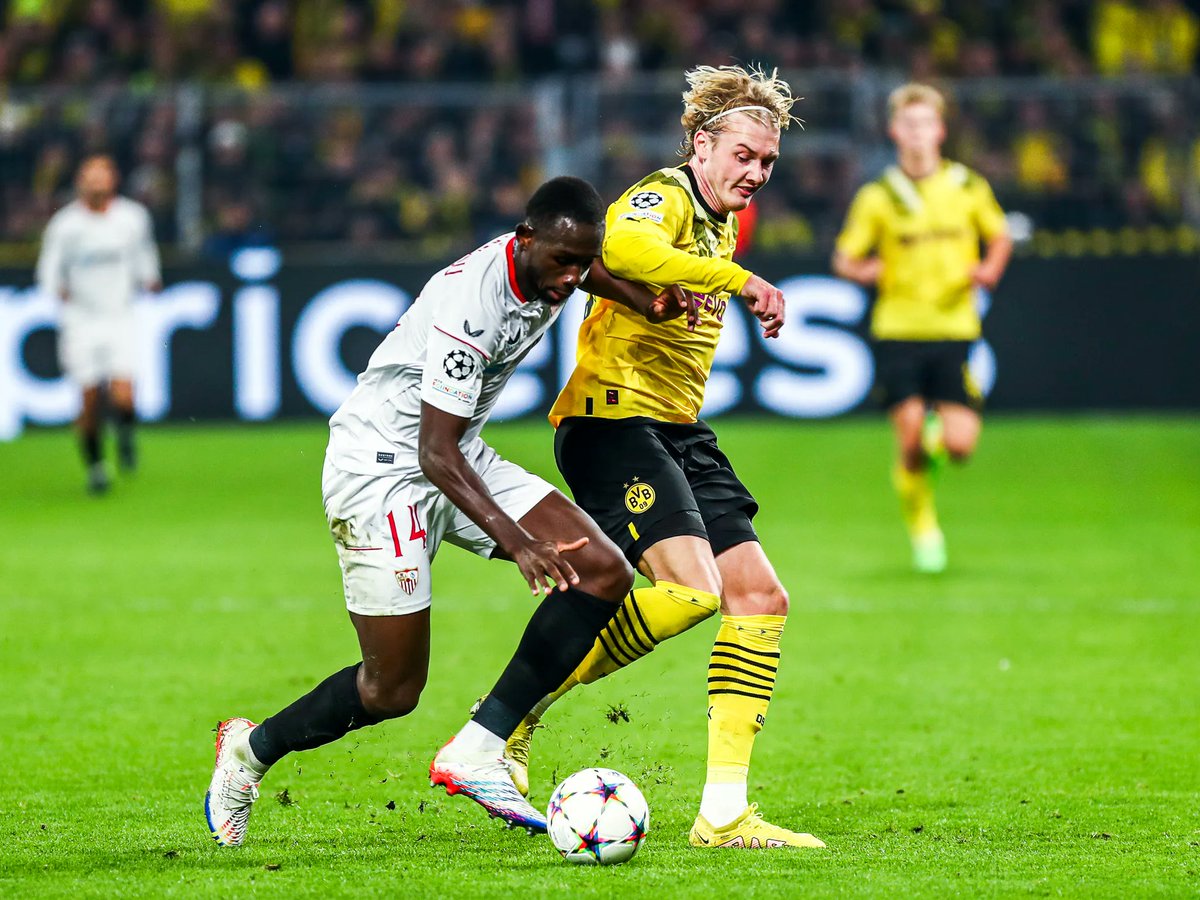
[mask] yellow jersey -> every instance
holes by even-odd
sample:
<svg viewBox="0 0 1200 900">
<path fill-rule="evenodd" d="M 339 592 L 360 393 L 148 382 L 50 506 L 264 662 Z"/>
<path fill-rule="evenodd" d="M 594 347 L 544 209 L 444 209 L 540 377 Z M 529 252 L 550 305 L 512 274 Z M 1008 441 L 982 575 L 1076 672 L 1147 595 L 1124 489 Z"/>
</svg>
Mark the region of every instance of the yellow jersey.
<svg viewBox="0 0 1200 900">
<path fill-rule="evenodd" d="M 705 204 L 689 166 L 659 169 L 635 184 L 607 209 L 602 260 L 612 274 L 661 290 L 674 283 L 701 294 L 700 324 L 690 333 L 684 316 L 654 325 L 628 306 L 603 298 L 591 297 L 578 335 L 576 367 L 549 413 L 555 427 L 567 416 L 594 416 L 613 419 L 640 416 L 668 422 L 691 423 L 698 418 L 730 295 L 741 290 L 752 273 L 732 261 L 738 227 L 736 215 L 720 216 Z"/>
<path fill-rule="evenodd" d="M 980 336 L 981 324 L 975 304 L 971 272 L 980 260 L 980 240 L 989 241 L 1007 231 L 1004 216 L 987 181 L 964 165 L 946 160 L 936 172 L 920 180 L 909 179 L 898 166 L 890 166 L 878 179 L 863 186 L 855 196 L 836 244 L 837 252 L 858 260 L 875 250 L 883 263 L 871 324 L 872 335 L 879 340 L 974 340 Z"/>
</svg>

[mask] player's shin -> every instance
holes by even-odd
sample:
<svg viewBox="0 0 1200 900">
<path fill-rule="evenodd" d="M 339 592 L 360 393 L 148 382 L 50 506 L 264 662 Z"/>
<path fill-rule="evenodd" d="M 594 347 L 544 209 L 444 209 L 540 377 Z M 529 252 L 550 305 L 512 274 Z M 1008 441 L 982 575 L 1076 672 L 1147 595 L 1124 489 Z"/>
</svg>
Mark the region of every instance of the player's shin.
<svg viewBox="0 0 1200 900">
<path fill-rule="evenodd" d="M 786 617 L 770 615 L 734 616 L 725 615 L 717 636 L 709 663 L 708 754 L 707 776 L 700 813 L 712 826 L 720 828 L 744 813 L 748 805 L 746 782 L 755 737 L 763 726 L 773 690 L 780 654 L 780 641 Z"/>
<path fill-rule="evenodd" d="M 480 705 L 472 720 L 476 728 L 466 727 L 456 740 L 467 739 L 480 744 L 479 749 L 492 749 L 481 744 L 493 743 L 479 732 L 488 732 L 497 742 L 495 748 L 498 752 L 517 726 L 538 701 L 559 686 L 578 665 L 596 641 L 597 636 L 613 616 L 616 605 L 574 588 L 561 592 L 555 592 L 543 600 L 529 621 L 516 652 L 493 689 Z"/>
<path fill-rule="evenodd" d="M 581 684 L 590 684 L 647 655 L 661 642 L 685 631 L 714 614 L 719 609 L 720 599 L 716 595 L 681 585 L 659 580 L 653 587 L 640 588 L 629 593 L 616 614 L 600 633 L 588 655 L 562 685 L 538 708 L 539 713 L 572 688 Z"/>
<path fill-rule="evenodd" d="M 348 667 L 330 676 L 310 692 L 261 723 L 249 736 L 250 749 L 263 772 L 288 753 L 318 747 L 338 739 L 351 731 L 378 723 L 380 719 L 372 715 L 364 708 L 356 683 L 360 663 Z"/>
<path fill-rule="evenodd" d="M 916 538 L 939 530 L 931 480 L 927 469 L 914 472 L 897 463 L 892 474 L 893 485 L 900 499 L 903 518 L 911 538 Z"/>
</svg>

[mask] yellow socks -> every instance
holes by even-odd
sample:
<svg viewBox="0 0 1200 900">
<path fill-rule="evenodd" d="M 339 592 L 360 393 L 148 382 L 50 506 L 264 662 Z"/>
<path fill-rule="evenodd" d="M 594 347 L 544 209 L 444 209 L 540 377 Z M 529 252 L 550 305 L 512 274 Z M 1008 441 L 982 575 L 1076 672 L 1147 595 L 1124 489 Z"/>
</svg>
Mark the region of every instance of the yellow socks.
<svg viewBox="0 0 1200 900">
<path fill-rule="evenodd" d="M 898 462 L 892 472 L 894 486 L 900 498 L 902 514 L 910 536 L 916 538 L 938 531 L 938 523 L 932 488 L 928 471 L 911 472 Z"/>
<path fill-rule="evenodd" d="M 657 644 L 686 630 L 709 617 L 720 608 L 720 600 L 716 595 L 660 580 L 654 586 L 634 590 L 626 598 L 611 621 L 600 634 L 588 655 L 566 682 L 548 699 L 552 702 L 577 685 L 591 683 L 633 662 L 652 651 Z"/>
<path fill-rule="evenodd" d="M 717 635 L 709 664 L 708 755 L 707 774 L 700 812 L 714 827 L 721 827 L 741 815 L 748 805 L 746 782 L 755 737 L 763 726 L 774 686 L 780 654 L 780 641 L 786 617 L 769 615 L 741 616 L 725 615 Z"/>
</svg>

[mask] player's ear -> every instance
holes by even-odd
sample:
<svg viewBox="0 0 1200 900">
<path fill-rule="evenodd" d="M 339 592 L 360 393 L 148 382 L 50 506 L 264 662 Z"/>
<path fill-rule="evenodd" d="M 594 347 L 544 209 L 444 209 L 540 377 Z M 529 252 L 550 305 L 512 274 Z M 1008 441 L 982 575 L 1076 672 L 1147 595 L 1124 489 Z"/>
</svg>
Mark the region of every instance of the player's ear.
<svg viewBox="0 0 1200 900">
<path fill-rule="evenodd" d="M 517 225 L 515 230 L 518 241 L 525 247 L 531 242 L 536 232 L 533 226 L 526 222 L 522 222 Z"/>
</svg>

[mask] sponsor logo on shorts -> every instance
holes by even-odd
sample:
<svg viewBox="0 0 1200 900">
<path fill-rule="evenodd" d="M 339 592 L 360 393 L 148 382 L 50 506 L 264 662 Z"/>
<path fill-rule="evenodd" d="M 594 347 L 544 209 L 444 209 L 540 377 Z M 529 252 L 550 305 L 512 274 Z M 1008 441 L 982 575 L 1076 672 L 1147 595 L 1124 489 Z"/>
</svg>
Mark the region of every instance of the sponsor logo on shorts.
<svg viewBox="0 0 1200 900">
<path fill-rule="evenodd" d="M 642 210 L 649 209 L 662 203 L 664 198 L 663 195 L 655 191 L 646 190 L 630 196 L 629 204 L 636 209 Z"/>
<path fill-rule="evenodd" d="M 644 513 L 652 507 L 656 498 L 655 491 L 651 485 L 638 482 L 629 486 L 625 494 L 624 501 L 627 508 L 631 513 L 638 514 Z"/>
<path fill-rule="evenodd" d="M 465 380 L 474 374 L 476 370 L 476 361 L 472 356 L 462 349 L 455 349 L 447 354 L 443 362 L 443 368 L 446 374 L 452 378 L 461 381 Z"/>
<path fill-rule="evenodd" d="M 415 568 L 408 568 L 400 570 L 395 570 L 395 576 L 399 586 L 407 595 L 412 595 L 417 587 L 419 582 L 419 569 Z"/>
</svg>

